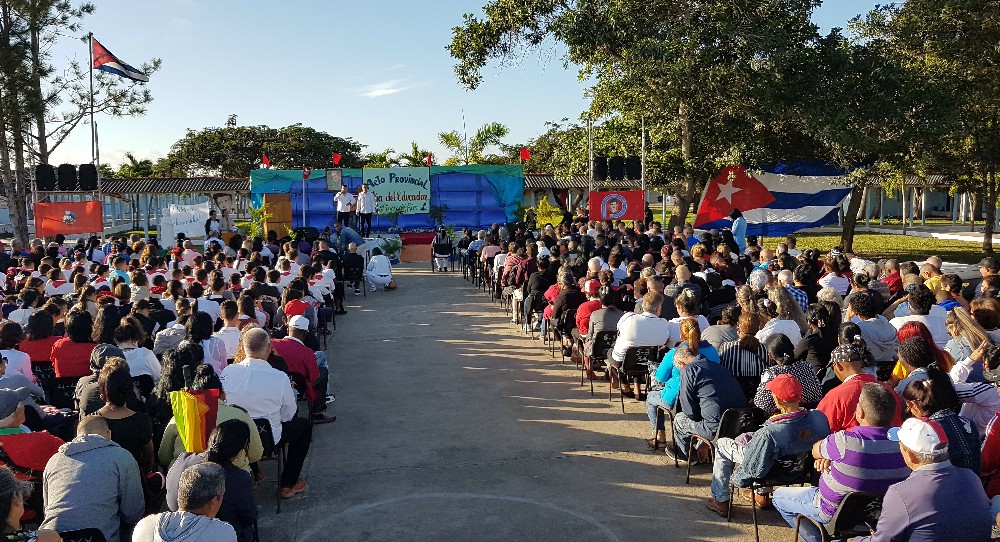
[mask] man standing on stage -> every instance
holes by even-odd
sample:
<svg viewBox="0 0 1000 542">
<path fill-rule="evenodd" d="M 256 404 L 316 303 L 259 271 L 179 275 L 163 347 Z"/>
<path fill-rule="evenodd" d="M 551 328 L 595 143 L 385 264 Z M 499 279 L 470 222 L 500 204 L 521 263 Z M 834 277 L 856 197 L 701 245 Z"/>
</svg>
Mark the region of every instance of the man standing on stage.
<svg viewBox="0 0 1000 542">
<path fill-rule="evenodd" d="M 374 193 L 370 192 L 368 185 L 364 184 L 360 188 L 357 205 L 358 221 L 358 229 L 363 237 L 369 237 L 371 232 L 372 217 L 376 210 L 376 199 Z"/>
<path fill-rule="evenodd" d="M 348 191 L 348 187 L 343 184 L 341 190 L 333 198 L 337 208 L 337 222 L 349 227 L 350 223 L 351 206 L 356 203 L 355 197 Z"/>
</svg>

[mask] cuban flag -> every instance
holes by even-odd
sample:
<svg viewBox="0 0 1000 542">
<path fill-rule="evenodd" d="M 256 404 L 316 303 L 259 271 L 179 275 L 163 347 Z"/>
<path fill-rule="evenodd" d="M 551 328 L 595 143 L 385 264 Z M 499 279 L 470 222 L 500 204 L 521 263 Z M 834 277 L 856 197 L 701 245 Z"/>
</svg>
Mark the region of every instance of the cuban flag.
<svg viewBox="0 0 1000 542">
<path fill-rule="evenodd" d="M 141 71 L 120 60 L 96 40 L 92 38 L 93 60 L 93 68 L 97 69 L 139 82 L 149 82 L 149 76 Z"/>
<path fill-rule="evenodd" d="M 822 226 L 837 223 L 840 206 L 852 189 L 842 183 L 843 173 L 827 166 L 812 166 L 800 164 L 783 164 L 766 171 L 752 173 L 742 166 L 731 166 L 723 169 L 713 177 L 706 187 L 694 226 L 701 229 L 721 229 L 731 226 L 730 212 L 735 208 L 740 210 L 747 222 L 747 235 L 768 236 L 784 236 L 806 228 Z"/>
</svg>

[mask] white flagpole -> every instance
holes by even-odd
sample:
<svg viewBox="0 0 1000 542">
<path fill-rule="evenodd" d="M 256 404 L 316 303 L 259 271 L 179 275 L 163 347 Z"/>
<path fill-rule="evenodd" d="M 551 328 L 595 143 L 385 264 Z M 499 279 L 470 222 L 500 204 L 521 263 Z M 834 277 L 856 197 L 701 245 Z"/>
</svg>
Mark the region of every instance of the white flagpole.
<svg viewBox="0 0 1000 542">
<path fill-rule="evenodd" d="M 93 70 L 93 58 L 94 53 L 93 42 L 93 34 L 88 32 L 89 60 L 89 84 L 90 94 L 89 113 L 91 126 L 92 144 L 92 162 L 96 167 L 99 163 L 97 144 L 97 135 L 96 126 L 94 118 L 94 88 L 93 81 L 94 77 Z"/>
</svg>

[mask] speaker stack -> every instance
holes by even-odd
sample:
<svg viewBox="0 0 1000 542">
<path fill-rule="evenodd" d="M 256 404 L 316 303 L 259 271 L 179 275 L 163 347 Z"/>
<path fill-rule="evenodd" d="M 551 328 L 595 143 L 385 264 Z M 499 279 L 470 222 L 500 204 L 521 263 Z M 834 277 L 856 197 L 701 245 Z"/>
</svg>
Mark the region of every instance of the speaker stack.
<svg viewBox="0 0 1000 542">
<path fill-rule="evenodd" d="M 93 192 L 98 190 L 98 168 L 93 164 L 82 164 L 78 167 L 72 164 L 61 164 L 57 168 L 49 164 L 38 164 L 35 168 L 35 184 L 38 192 L 74 192 L 78 191 Z"/>
</svg>

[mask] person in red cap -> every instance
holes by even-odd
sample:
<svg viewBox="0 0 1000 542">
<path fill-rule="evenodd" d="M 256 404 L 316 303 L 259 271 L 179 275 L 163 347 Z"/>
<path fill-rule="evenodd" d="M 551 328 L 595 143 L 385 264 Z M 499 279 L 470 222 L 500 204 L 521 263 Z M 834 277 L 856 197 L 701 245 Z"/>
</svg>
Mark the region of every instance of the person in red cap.
<svg viewBox="0 0 1000 542">
<path fill-rule="evenodd" d="M 808 410 L 801 407 L 803 389 L 801 383 L 792 374 L 780 374 L 766 384 L 766 389 L 771 393 L 779 412 L 767 420 L 758 431 L 741 435 L 735 439 L 721 438 L 717 444 L 711 486 L 711 495 L 706 503 L 707 508 L 723 516 L 727 516 L 731 505 L 730 481 L 737 487 L 748 486 L 752 480 L 763 478 L 779 458 L 808 452 L 816 441 L 829 435 L 828 423 L 823 413 L 816 410 Z M 767 495 L 753 495 L 761 507 L 766 506 L 769 500 Z"/>
<path fill-rule="evenodd" d="M 603 307 L 599 299 L 600 281 L 595 279 L 588 279 L 583 286 L 583 292 L 588 299 L 578 307 L 576 315 L 576 322 L 577 326 L 572 332 L 575 344 L 581 340 L 585 340 L 588 332 L 591 315 L 596 311 Z"/>
<path fill-rule="evenodd" d="M 954 466 L 949 460 L 947 434 L 941 425 L 926 418 L 909 418 L 898 428 L 889 429 L 888 439 L 898 442 L 904 462 L 913 471 L 908 478 L 889 487 L 883 500 L 882 511 L 876 529 L 871 536 L 854 539 L 863 542 L 907 540 L 911 542 L 957 540 L 974 542 L 990 540 L 996 512 L 991 510 L 990 502 L 977 475 L 968 469 Z"/>
</svg>

